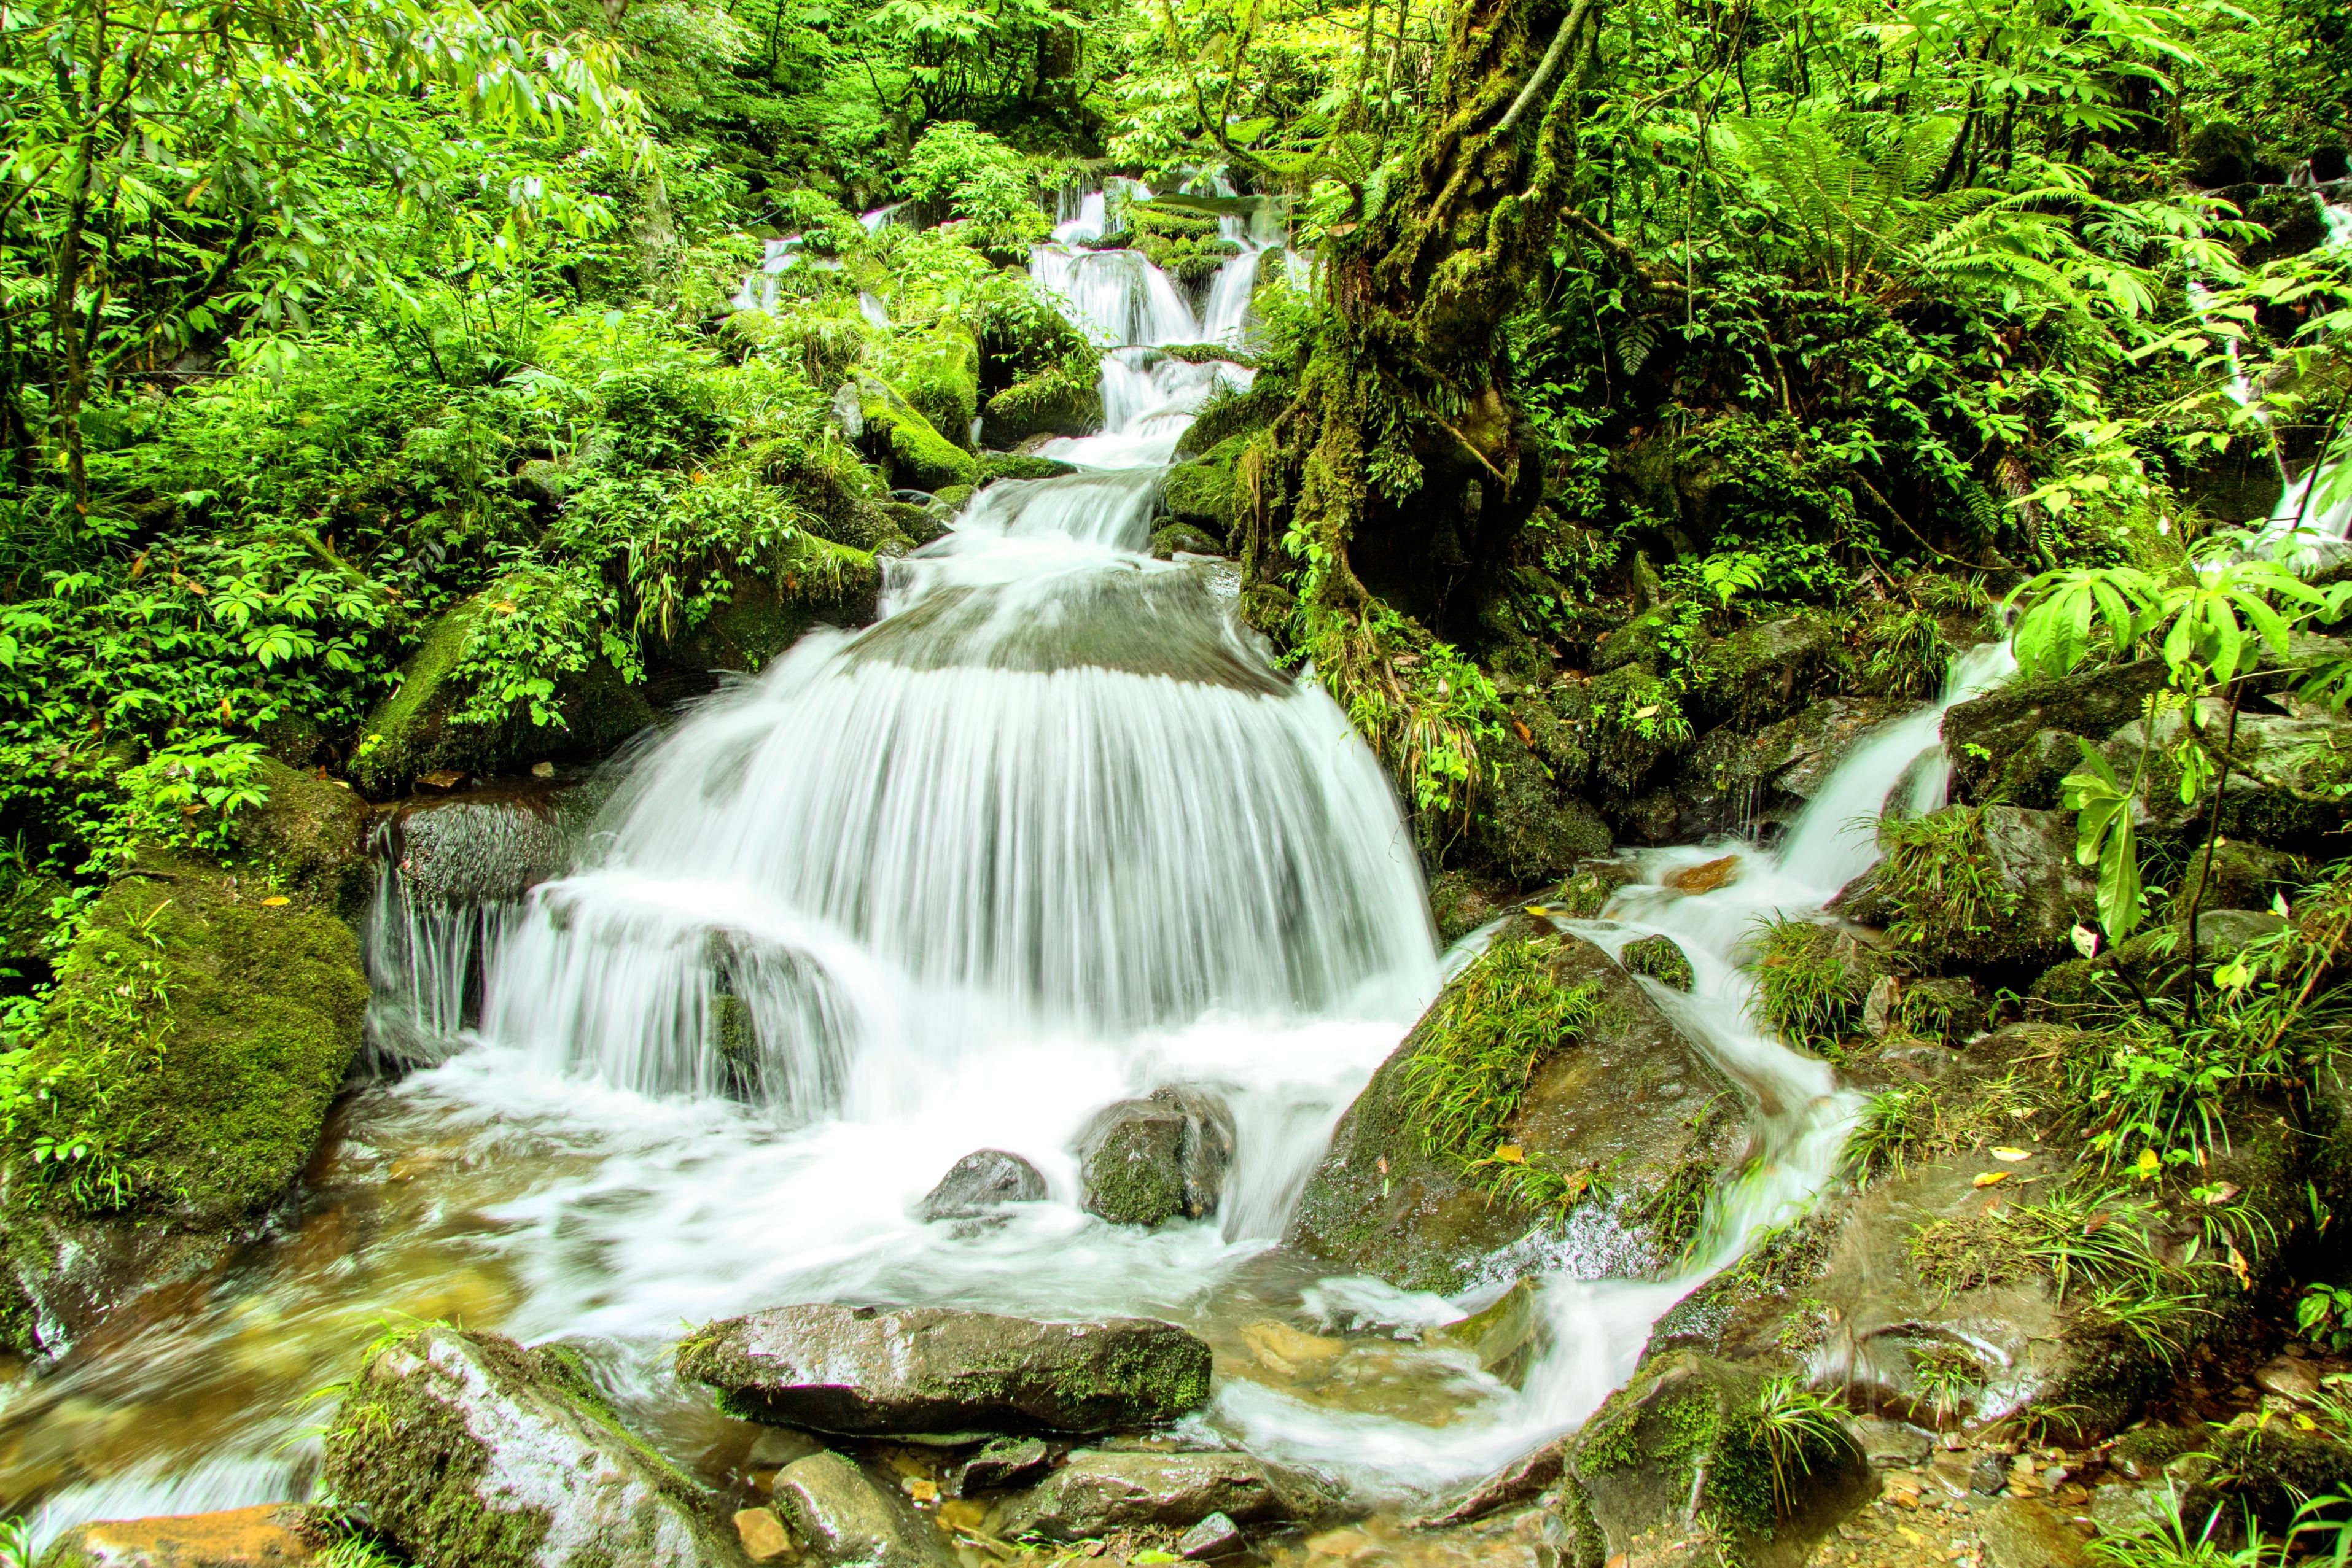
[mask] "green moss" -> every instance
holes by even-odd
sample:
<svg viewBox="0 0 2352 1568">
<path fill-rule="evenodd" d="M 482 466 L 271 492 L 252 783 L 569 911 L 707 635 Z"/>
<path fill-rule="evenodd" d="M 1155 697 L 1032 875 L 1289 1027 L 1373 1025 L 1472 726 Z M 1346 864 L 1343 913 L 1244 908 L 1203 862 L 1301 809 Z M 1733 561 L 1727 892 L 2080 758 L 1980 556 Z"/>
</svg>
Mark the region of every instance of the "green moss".
<svg viewBox="0 0 2352 1568">
<path fill-rule="evenodd" d="M 1090 367 L 1057 365 L 1023 380 L 988 398 L 984 410 L 983 437 L 992 446 L 1010 447 L 1036 434 L 1085 435 L 1099 427 L 1103 415 L 1097 372 Z"/>
<path fill-rule="evenodd" d="M 314 1147 L 327 1111 L 359 1046 L 367 988 L 352 929 L 308 903 L 266 904 L 267 884 L 246 883 L 201 861 L 143 855 L 100 899 L 63 963 L 24 1073 L 48 1091 L 44 1106 L 0 1143 L 9 1171 L 9 1209 L 167 1216 L 198 1227 L 230 1227 L 273 1201 L 294 1181 Z M 32 1145 L 42 1136 L 85 1145 L 81 1158 L 35 1164 Z"/>
<path fill-rule="evenodd" d="M 1846 655 L 1833 622 L 1824 613 L 1808 612 L 1750 624 L 1706 645 L 1692 661 L 1685 681 L 1691 691 L 1686 705 L 1721 722 L 1754 727 L 1787 716 L 1839 685 L 1847 666 Z"/>
<path fill-rule="evenodd" d="M 1601 779 L 1627 796 L 1637 792 L 1658 765 L 1687 746 L 1695 735 L 1675 684 L 1661 677 L 1649 664 L 1629 663 L 1587 682 L 1582 691 L 1593 738 L 1592 752 L 1595 769 Z"/>
<path fill-rule="evenodd" d="M 1620 962 L 1630 973 L 1652 977 L 1676 990 L 1689 992 L 1695 982 L 1695 972 L 1688 957 L 1671 937 L 1655 934 L 1627 944 L 1619 954 Z"/>
<path fill-rule="evenodd" d="M 1954 807 L 1921 816 L 1894 819 L 1880 829 L 1885 855 L 1876 873 L 1875 886 L 1893 912 L 1888 935 L 1934 967 L 1988 961 L 2007 950 L 2002 933 L 2017 912 L 2018 895 L 2000 881 L 1987 854 L 1979 810 Z"/>
<path fill-rule="evenodd" d="M 957 446 L 969 447 L 971 426 L 979 414 L 980 346 L 970 332 L 955 327 L 944 327 L 901 341 L 893 365 L 895 384 L 934 431 Z"/>
<path fill-rule="evenodd" d="M 1062 461 L 1037 456 L 1025 456 L 1008 453 L 992 452 L 982 455 L 979 460 L 979 476 L 982 484 L 992 479 L 1031 480 L 1063 476 L 1079 472 L 1076 465 Z"/>
<path fill-rule="evenodd" d="M 1222 541 L 1230 536 L 1237 518 L 1236 465 L 1246 444 L 1246 436 L 1237 435 L 1228 438 L 1197 460 L 1181 465 L 1169 474 L 1163 492 L 1163 503 L 1169 516 L 1176 521 L 1191 524 Z"/>
</svg>

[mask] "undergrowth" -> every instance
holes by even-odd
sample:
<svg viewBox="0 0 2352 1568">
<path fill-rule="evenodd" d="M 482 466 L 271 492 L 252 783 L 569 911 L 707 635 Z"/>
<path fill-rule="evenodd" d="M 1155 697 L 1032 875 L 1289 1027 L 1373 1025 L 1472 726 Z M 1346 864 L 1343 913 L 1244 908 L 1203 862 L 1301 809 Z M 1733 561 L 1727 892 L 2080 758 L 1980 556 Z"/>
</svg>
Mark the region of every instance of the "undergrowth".
<svg viewBox="0 0 2352 1568">
<path fill-rule="evenodd" d="M 1763 925 L 1760 956 L 1754 967 L 1756 1005 L 1764 1021 L 1791 1045 L 1819 1051 L 1836 1060 L 1839 1043 L 1857 1028 L 1874 976 L 1851 938 L 1830 927 L 1800 919 L 1776 916 Z"/>
</svg>

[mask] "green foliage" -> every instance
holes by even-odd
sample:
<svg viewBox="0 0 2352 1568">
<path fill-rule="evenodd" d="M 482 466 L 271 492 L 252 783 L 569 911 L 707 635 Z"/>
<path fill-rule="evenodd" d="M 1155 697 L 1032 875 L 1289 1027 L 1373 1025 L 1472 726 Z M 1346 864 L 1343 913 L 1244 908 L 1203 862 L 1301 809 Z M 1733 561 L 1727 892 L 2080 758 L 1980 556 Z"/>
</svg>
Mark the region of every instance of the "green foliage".
<svg viewBox="0 0 2352 1568">
<path fill-rule="evenodd" d="M 1045 236 L 1050 226 L 1039 204 L 1035 178 L 1019 156 L 985 131 L 960 121 L 946 120 L 929 126 L 909 152 L 902 166 L 902 187 L 908 198 L 943 205 L 955 218 L 970 222 L 992 245 L 1024 245 Z"/>
<path fill-rule="evenodd" d="M 1559 978 L 1542 943 L 1513 938 L 1492 946 L 1449 989 L 1419 1030 L 1419 1045 L 1406 1066 L 1408 1115 L 1426 1153 L 1473 1177 L 1492 1196 L 1518 1201 L 1528 1207 L 1564 1210 L 1592 1192 L 1598 1172 L 1553 1170 L 1532 1164 L 1520 1146 L 1504 1142 L 1505 1130 L 1537 1065 L 1552 1051 L 1572 1047 L 1596 1013 L 1597 994 L 1591 985 L 1567 986 Z"/>
<path fill-rule="evenodd" d="M 1999 881 L 1985 852 L 1979 810 L 1958 806 L 1923 815 L 1888 819 L 1879 830 L 1884 853 L 1877 882 L 1895 913 L 1886 928 L 1891 937 L 1934 963 L 1966 963 L 1987 946 L 2016 908 L 2017 896 Z"/>
<path fill-rule="evenodd" d="M 1759 956 L 1750 972 L 1755 983 L 1755 1006 L 1764 1022 L 1790 1044 L 1835 1055 L 1839 1041 L 1856 1030 L 1874 976 L 1843 936 L 1832 927 L 1791 917 L 1768 919 L 1761 928 Z"/>
<path fill-rule="evenodd" d="M 2323 1282 L 2309 1283 L 2296 1304 L 2295 1319 L 2297 1331 L 2310 1342 L 2337 1353 L 2352 1346 L 2352 1290 Z"/>
<path fill-rule="evenodd" d="M 1852 1450 L 1844 1410 L 1831 1399 L 1806 1387 L 1794 1374 L 1769 1378 L 1759 1391 L 1755 1414 L 1756 1429 L 1770 1465 L 1773 1511 L 1783 1518 L 1794 1511 L 1802 1481 L 1811 1477 L 1817 1464 L 1840 1458 Z"/>
</svg>

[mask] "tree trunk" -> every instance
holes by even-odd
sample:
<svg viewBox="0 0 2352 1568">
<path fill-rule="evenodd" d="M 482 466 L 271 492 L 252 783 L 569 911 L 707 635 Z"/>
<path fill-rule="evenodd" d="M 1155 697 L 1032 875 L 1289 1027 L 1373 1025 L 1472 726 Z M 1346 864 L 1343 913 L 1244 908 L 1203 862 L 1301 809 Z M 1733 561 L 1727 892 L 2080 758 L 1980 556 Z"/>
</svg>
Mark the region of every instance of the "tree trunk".
<svg viewBox="0 0 2352 1568">
<path fill-rule="evenodd" d="M 1242 551 L 1250 619 L 1306 655 L 1412 791 L 1427 748 L 1475 761 L 1475 728 L 1432 715 L 1459 706 L 1458 695 L 1417 656 L 1429 636 L 1388 612 L 1399 610 L 1441 635 L 1475 619 L 1515 537 L 1541 499 L 1542 475 L 1531 428 L 1511 396 L 1500 330 L 1546 258 L 1569 193 L 1580 97 L 1591 57 L 1580 41 L 1599 25 L 1601 0 L 1462 0 L 1454 12 L 1445 63 L 1415 160 L 1387 201 L 1352 229 L 1335 226 L 1323 248 L 1327 308 L 1292 402 L 1240 465 L 1246 512 Z"/>
</svg>

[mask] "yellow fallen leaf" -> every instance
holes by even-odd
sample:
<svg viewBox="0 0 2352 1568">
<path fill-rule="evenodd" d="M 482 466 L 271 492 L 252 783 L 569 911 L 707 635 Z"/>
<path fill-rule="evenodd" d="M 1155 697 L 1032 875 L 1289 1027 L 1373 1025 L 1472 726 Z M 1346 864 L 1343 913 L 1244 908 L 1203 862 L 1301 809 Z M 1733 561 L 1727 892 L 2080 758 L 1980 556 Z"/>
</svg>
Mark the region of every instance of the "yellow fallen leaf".
<svg viewBox="0 0 2352 1568">
<path fill-rule="evenodd" d="M 1652 704 L 1637 708 L 1633 716 L 1636 720 L 1646 719 L 1653 716 L 1660 711 L 1660 705 Z"/>
<path fill-rule="evenodd" d="M 912 1500 L 919 1503 L 936 1501 L 940 1494 L 936 1482 L 926 1479 L 908 1478 L 905 1482 L 906 1490 Z"/>
<path fill-rule="evenodd" d="M 1973 1180 L 1973 1186 L 1979 1188 L 1992 1186 L 2009 1179 L 2012 1173 L 2006 1171 L 1992 1171 L 1978 1175 Z"/>
<path fill-rule="evenodd" d="M 273 895 L 260 900 L 263 907 L 281 907 L 289 904 L 289 898 L 284 895 Z"/>
<path fill-rule="evenodd" d="M 2293 1417 L 2293 1423 L 2298 1430 L 2308 1432 L 2316 1430 L 2316 1423 L 2308 1416 L 2301 1412 L 2295 1412 Z"/>
<path fill-rule="evenodd" d="M 1996 1146 L 1990 1151 L 1993 1157 L 2007 1162 L 2014 1163 L 2025 1160 L 2031 1157 L 2031 1152 L 2026 1149 L 2010 1146 Z"/>
<path fill-rule="evenodd" d="M 1520 1165 L 1525 1163 L 1523 1146 L 1517 1145 L 1504 1145 L 1497 1147 L 1493 1157 L 1497 1161 L 1507 1164 Z"/>
</svg>

